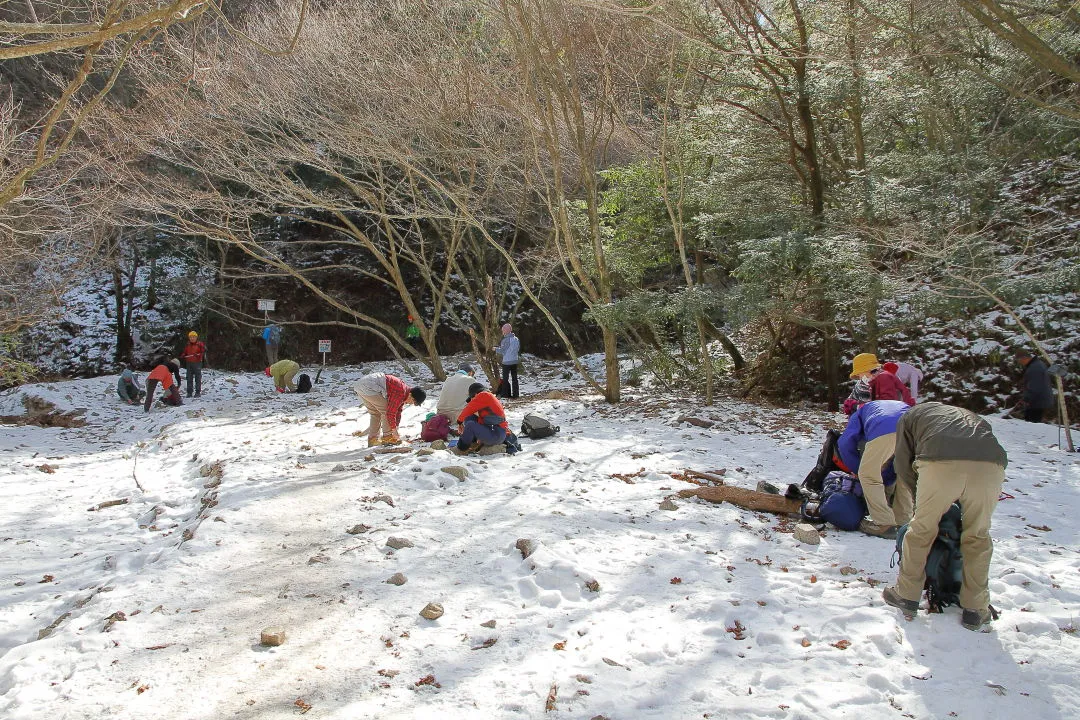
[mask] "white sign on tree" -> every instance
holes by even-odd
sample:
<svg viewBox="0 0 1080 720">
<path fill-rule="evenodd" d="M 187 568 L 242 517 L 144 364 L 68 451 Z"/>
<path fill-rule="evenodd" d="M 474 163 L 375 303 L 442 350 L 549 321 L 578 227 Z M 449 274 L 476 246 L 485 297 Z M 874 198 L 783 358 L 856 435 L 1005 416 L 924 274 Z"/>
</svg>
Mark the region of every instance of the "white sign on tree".
<svg viewBox="0 0 1080 720">
<path fill-rule="evenodd" d="M 272 299 L 257 299 L 257 306 L 258 310 L 267 312 L 274 311 L 275 307 L 276 301 Z"/>
</svg>

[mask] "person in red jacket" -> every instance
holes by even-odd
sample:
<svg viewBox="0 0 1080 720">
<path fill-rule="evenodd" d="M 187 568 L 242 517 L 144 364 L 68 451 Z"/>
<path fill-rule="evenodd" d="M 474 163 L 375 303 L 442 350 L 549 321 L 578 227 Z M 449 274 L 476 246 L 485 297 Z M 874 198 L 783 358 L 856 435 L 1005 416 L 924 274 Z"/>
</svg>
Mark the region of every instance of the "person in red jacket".
<svg viewBox="0 0 1080 720">
<path fill-rule="evenodd" d="M 206 344 L 199 340 L 198 332 L 192 331 L 188 333 L 188 342 L 179 359 L 184 362 L 186 367 L 186 389 L 188 398 L 193 397 L 193 385 L 194 387 L 194 397 L 199 398 L 201 394 L 201 371 L 206 361 Z"/>
<path fill-rule="evenodd" d="M 178 372 L 178 365 L 173 365 L 173 361 L 159 362 L 146 379 L 146 395 L 144 403 L 144 411 L 148 412 L 153 402 L 153 398 L 156 387 L 160 382 L 163 390 L 163 402 L 169 405 L 176 406 L 183 405 L 178 388 L 173 378 L 174 372 Z"/>
<path fill-rule="evenodd" d="M 894 374 L 883 370 L 881 364 L 873 353 L 859 353 L 853 360 L 850 379 L 868 381 L 870 388 L 870 400 L 900 400 L 912 407 L 915 403 L 906 385 Z"/>
<path fill-rule="evenodd" d="M 485 391 L 482 383 L 473 383 L 469 388 L 468 396 L 469 400 L 457 418 L 459 433 L 458 450 L 463 453 L 474 452 L 484 446 L 498 445 L 504 442 L 509 432 L 509 426 L 505 417 L 505 410 L 497 398 L 491 392 Z"/>
</svg>

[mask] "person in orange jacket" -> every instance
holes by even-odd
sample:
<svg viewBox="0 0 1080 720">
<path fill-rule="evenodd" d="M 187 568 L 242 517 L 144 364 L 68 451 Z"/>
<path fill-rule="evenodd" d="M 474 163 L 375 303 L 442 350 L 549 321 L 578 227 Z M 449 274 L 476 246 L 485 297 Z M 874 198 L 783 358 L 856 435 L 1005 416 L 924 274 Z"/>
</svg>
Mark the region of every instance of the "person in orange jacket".
<svg viewBox="0 0 1080 720">
<path fill-rule="evenodd" d="M 193 396 L 197 398 L 201 396 L 202 367 L 207 363 L 206 356 L 206 344 L 199 340 L 198 332 L 190 331 L 188 335 L 188 342 L 179 359 L 184 362 L 186 369 L 186 390 L 188 399 Z"/>
<path fill-rule="evenodd" d="M 458 450 L 463 453 L 474 452 L 484 446 L 498 445 L 504 442 L 509 432 L 509 426 L 506 420 L 504 408 L 496 397 L 490 392 L 486 391 L 481 383 L 473 383 L 469 388 L 469 401 L 456 419 L 460 433 L 458 444 Z"/>
<path fill-rule="evenodd" d="M 149 375 L 146 381 L 146 395 L 144 403 L 144 411 L 148 412 L 153 402 L 153 398 L 156 387 L 160 382 L 163 390 L 162 402 L 174 406 L 181 406 L 182 402 L 177 383 L 174 380 L 174 373 L 178 373 L 179 366 L 171 360 L 158 363 Z"/>
</svg>

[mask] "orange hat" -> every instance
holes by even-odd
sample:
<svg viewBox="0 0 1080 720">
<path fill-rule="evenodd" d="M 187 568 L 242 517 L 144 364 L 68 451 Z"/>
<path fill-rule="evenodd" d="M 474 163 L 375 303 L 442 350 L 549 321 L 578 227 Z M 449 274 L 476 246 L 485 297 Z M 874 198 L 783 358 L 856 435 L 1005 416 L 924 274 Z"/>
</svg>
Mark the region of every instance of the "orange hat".
<svg viewBox="0 0 1080 720">
<path fill-rule="evenodd" d="M 188 333 L 188 337 L 191 338 L 198 338 L 198 333 L 193 330 Z"/>
</svg>

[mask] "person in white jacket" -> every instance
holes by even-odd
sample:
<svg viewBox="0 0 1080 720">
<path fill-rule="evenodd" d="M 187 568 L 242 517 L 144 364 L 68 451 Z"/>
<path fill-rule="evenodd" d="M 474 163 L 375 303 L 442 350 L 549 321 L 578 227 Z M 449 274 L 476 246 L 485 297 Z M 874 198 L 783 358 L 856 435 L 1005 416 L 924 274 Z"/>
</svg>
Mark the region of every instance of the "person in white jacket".
<svg viewBox="0 0 1080 720">
<path fill-rule="evenodd" d="M 463 363 L 458 370 L 445 381 L 436 406 L 436 413 L 445 416 L 453 426 L 468 401 L 468 387 L 475 382 L 474 378 L 475 372 L 471 365 Z"/>
<path fill-rule="evenodd" d="M 512 331 L 512 326 L 508 323 L 502 326 L 501 330 L 503 337 L 499 345 L 492 349 L 500 356 L 502 373 L 502 380 L 505 385 L 505 393 L 504 397 L 513 398 L 519 398 L 518 375 L 518 368 L 520 348 L 520 341 Z"/>
</svg>

